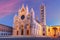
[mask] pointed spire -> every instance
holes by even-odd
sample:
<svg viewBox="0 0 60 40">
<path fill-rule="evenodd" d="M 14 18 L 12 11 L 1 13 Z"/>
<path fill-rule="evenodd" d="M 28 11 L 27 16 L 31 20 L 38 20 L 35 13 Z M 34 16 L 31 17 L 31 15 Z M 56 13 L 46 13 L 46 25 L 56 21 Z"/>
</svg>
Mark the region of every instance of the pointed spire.
<svg viewBox="0 0 60 40">
<path fill-rule="evenodd" d="M 26 9 L 28 10 L 28 5 L 26 5 Z"/>
<path fill-rule="evenodd" d="M 33 7 L 32 9 L 31 7 L 31 12 L 35 13 L 34 12 Z"/>
<path fill-rule="evenodd" d="M 41 1 L 41 6 L 44 6 L 45 5 L 44 0 Z"/>
<path fill-rule="evenodd" d="M 26 10 L 28 15 L 29 10 L 28 9 L 28 5 L 26 5 Z"/>
<path fill-rule="evenodd" d="M 34 11 L 32 7 L 31 10 L 31 14 L 33 17 L 34 18 L 35 18 Z"/>
<path fill-rule="evenodd" d="M 24 4 L 22 4 L 22 8 L 24 8 Z"/>
</svg>

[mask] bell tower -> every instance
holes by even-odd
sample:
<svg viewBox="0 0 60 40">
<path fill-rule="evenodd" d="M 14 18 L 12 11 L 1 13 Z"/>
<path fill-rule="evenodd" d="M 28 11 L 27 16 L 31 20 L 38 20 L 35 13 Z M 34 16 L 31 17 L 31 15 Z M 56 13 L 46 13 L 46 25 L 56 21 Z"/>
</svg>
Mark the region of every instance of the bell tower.
<svg viewBox="0 0 60 40">
<path fill-rule="evenodd" d="M 42 32 L 44 33 L 41 35 L 45 36 L 46 34 L 46 12 L 44 3 L 42 3 L 40 7 L 40 19 L 41 25 L 43 29 Z"/>
</svg>

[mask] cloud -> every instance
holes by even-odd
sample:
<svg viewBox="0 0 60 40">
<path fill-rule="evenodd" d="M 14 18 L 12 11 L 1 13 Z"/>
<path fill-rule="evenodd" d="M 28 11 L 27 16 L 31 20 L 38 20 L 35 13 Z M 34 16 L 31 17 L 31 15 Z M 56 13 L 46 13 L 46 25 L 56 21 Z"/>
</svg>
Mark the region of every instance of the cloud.
<svg viewBox="0 0 60 40">
<path fill-rule="evenodd" d="M 12 0 L 6 1 L 8 0 L 2 1 L 4 0 L 0 1 L 0 18 L 10 14 L 12 14 L 10 13 L 15 11 L 16 4 L 20 1 L 18 0 Z"/>
</svg>

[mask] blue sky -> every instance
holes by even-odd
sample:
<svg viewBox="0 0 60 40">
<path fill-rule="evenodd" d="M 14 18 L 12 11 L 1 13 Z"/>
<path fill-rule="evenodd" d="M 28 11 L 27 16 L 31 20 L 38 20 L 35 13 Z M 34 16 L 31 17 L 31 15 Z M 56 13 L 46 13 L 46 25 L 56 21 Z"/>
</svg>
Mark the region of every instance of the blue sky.
<svg viewBox="0 0 60 40">
<path fill-rule="evenodd" d="M 9 26 L 13 26 L 13 18 L 15 14 L 17 14 L 19 9 L 21 8 L 22 4 L 24 4 L 24 6 L 28 5 L 30 11 L 31 8 L 33 8 L 35 12 L 35 17 L 38 16 L 39 18 L 40 19 L 40 7 L 42 0 L 0 0 L 0 24 L 8 25 Z M 60 0 L 44 0 L 44 1 L 46 8 L 46 21 L 47 25 L 51 26 L 52 25 L 60 25 Z M 39 21 L 40 21 L 40 20 L 39 20 Z"/>
</svg>

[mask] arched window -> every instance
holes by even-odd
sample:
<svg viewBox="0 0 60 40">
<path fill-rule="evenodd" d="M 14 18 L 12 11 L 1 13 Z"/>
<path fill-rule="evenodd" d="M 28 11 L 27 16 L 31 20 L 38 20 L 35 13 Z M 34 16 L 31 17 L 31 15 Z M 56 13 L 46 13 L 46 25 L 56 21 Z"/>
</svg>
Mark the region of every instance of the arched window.
<svg viewBox="0 0 60 40">
<path fill-rule="evenodd" d="M 50 29 L 48 29 L 48 32 L 50 32 Z"/>
</svg>

